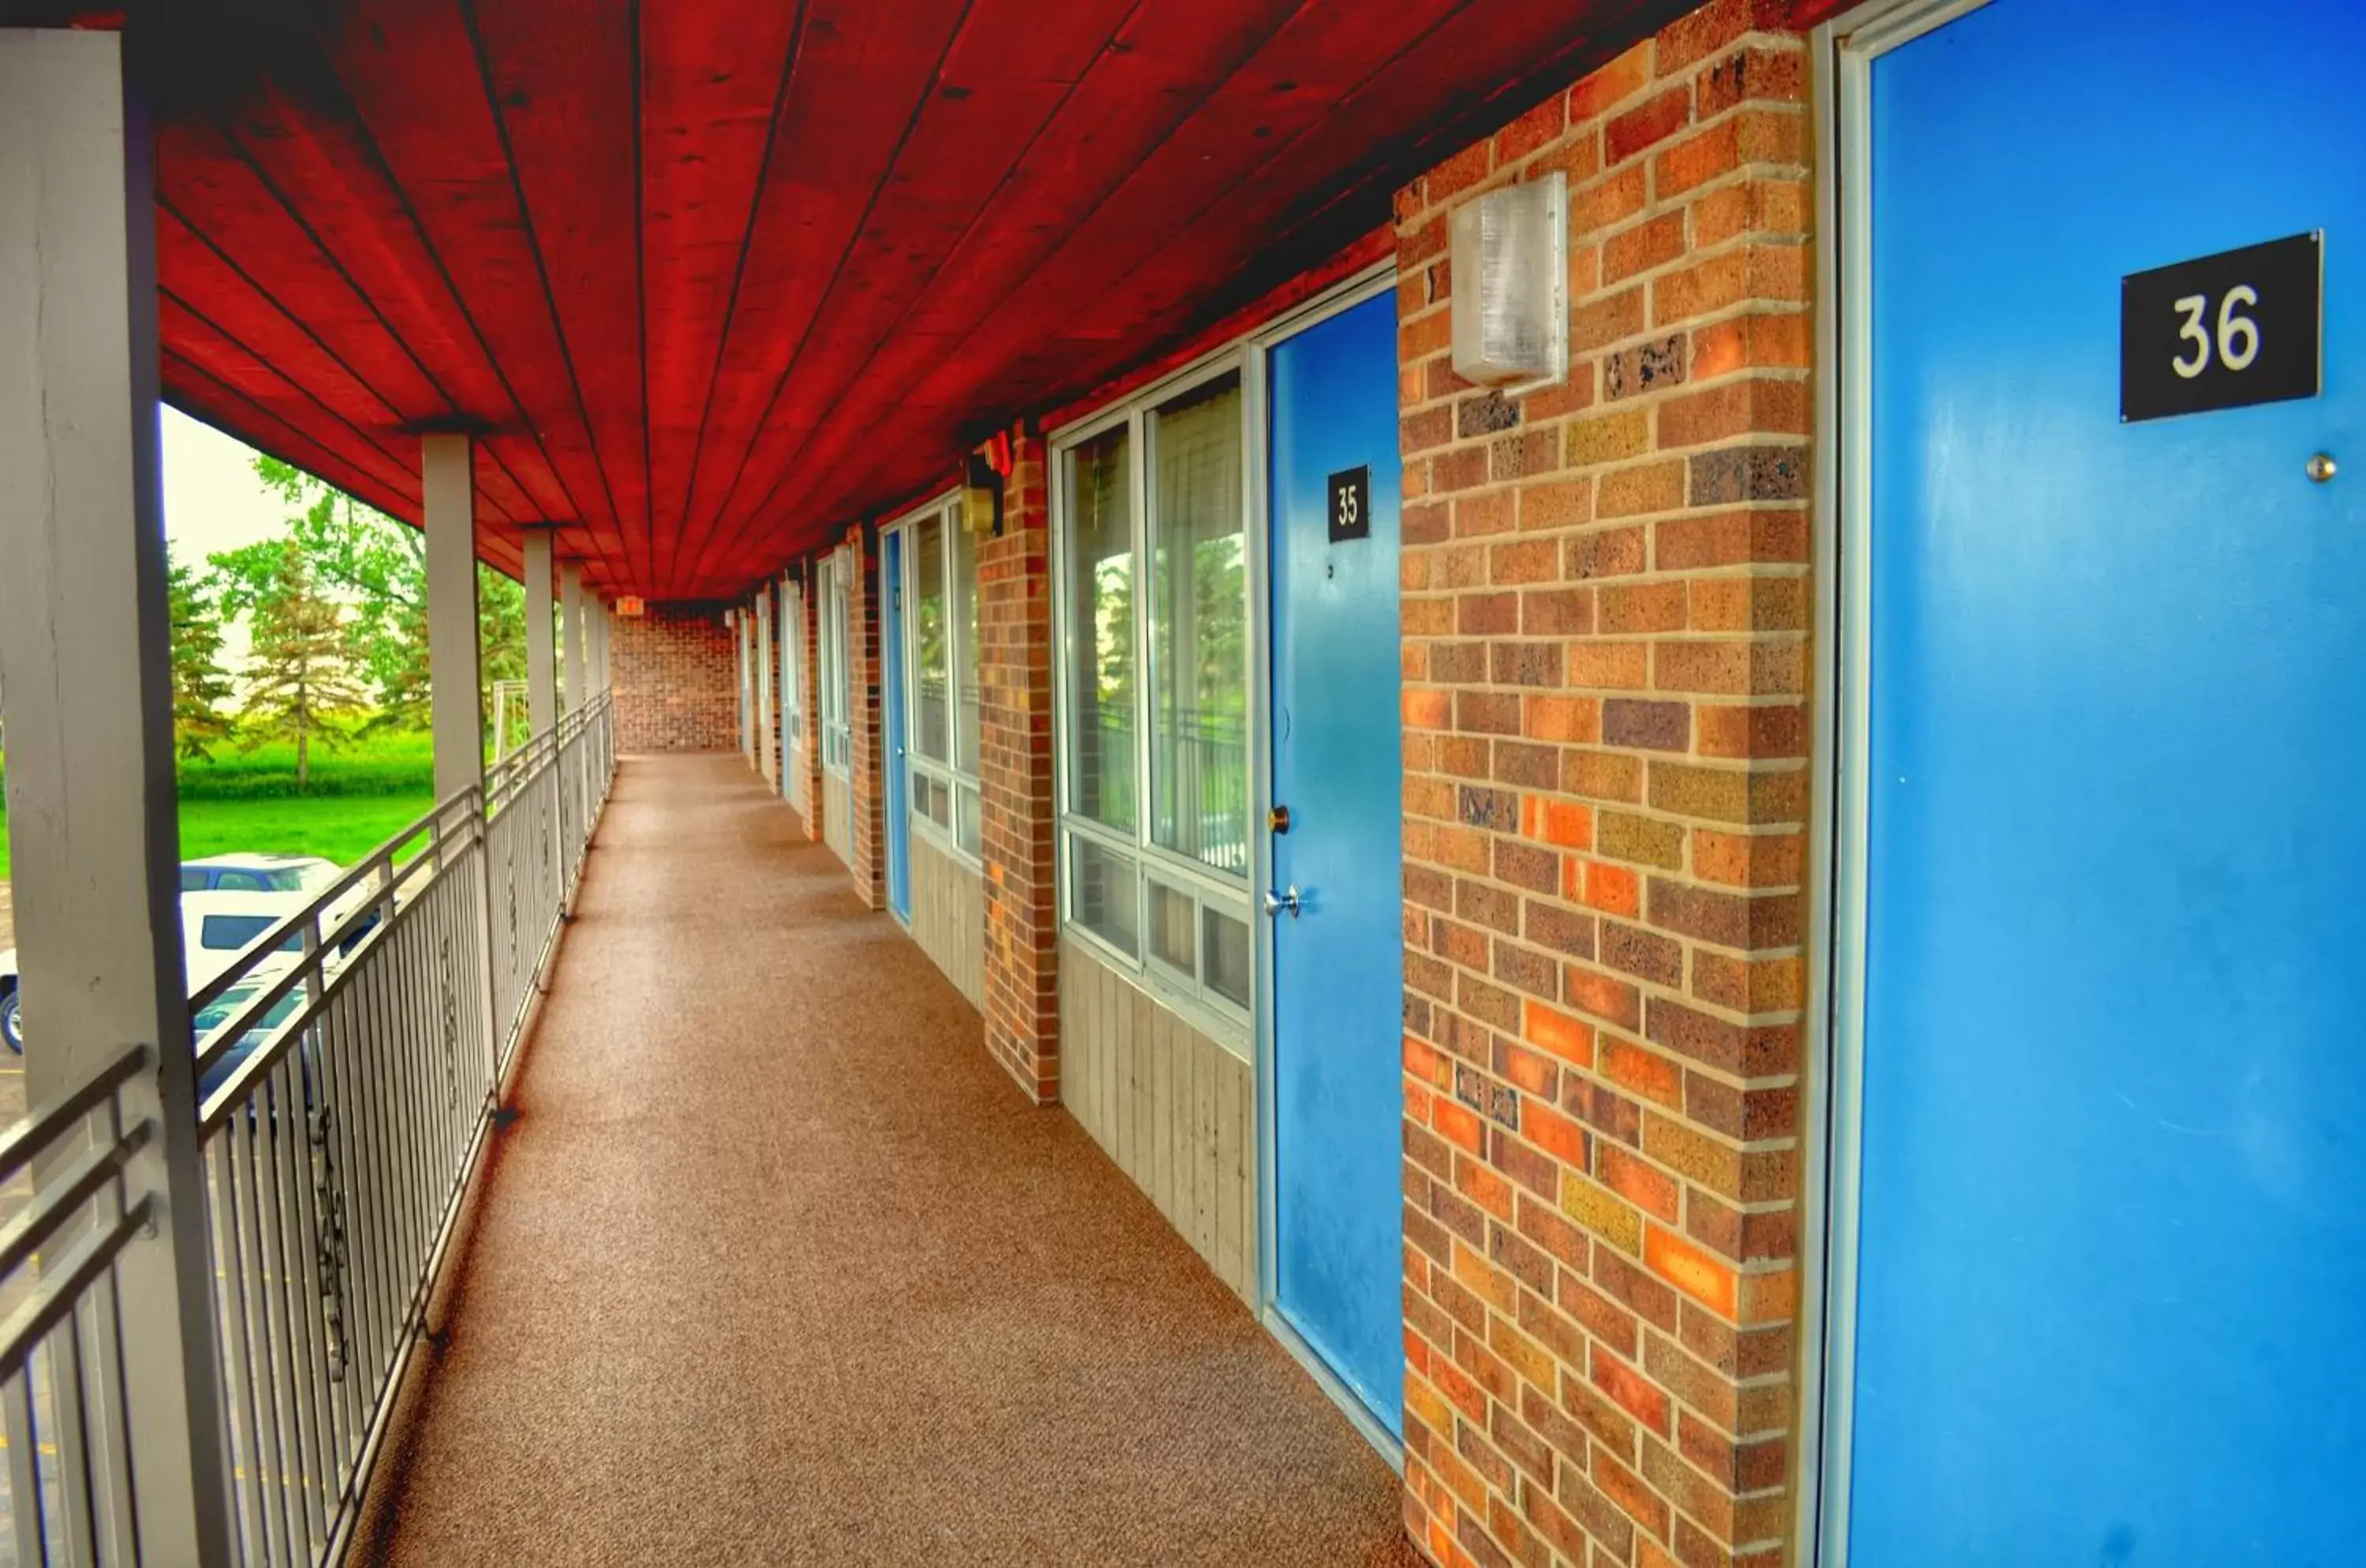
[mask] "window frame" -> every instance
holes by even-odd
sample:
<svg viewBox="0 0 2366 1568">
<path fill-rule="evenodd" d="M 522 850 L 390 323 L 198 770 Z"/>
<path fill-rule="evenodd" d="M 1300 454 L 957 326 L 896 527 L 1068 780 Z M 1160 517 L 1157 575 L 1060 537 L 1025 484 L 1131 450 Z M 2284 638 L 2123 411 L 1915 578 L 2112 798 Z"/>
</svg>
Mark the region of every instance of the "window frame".
<svg viewBox="0 0 2366 1568">
<path fill-rule="evenodd" d="M 905 771 L 906 818 L 910 830 L 967 867 L 983 872 L 983 795 L 978 755 L 967 755 L 962 732 L 960 694 L 964 676 L 975 681 L 976 672 L 963 670 L 968 652 L 953 614 L 957 601 L 955 534 L 965 527 L 958 489 L 941 494 L 902 514 L 882 528 L 882 535 L 900 533 L 906 542 L 897 553 L 903 583 L 905 656 L 901 662 L 907 737 L 899 764 Z M 945 611 L 947 755 L 945 761 L 921 756 L 917 741 L 921 675 L 917 636 L 921 525 L 932 516 L 938 518 Z M 918 808 L 918 782 L 923 778 L 948 797 L 948 822 L 941 824 Z M 962 799 L 965 793 L 980 826 L 980 843 L 975 850 L 961 844 Z M 974 540 L 968 552 L 973 570 L 968 597 L 976 603 L 978 547 Z M 982 716 L 981 735 L 972 751 L 983 751 Z"/>
<path fill-rule="evenodd" d="M 826 774 L 851 785 L 851 665 L 850 661 L 851 574 L 850 568 L 851 546 L 843 546 L 823 557 L 820 564 L 822 626 L 820 681 L 822 764 Z"/>
<path fill-rule="evenodd" d="M 1263 635 L 1258 602 L 1263 575 L 1255 566 L 1264 537 L 1257 492 L 1263 443 L 1256 426 L 1261 400 L 1253 390 L 1254 340 L 1243 338 L 1051 434 L 1047 443 L 1053 626 L 1055 870 L 1059 932 L 1085 943 L 1099 961 L 1143 980 L 1228 1046 L 1246 1052 L 1256 1027 L 1257 977 L 1262 966 L 1256 897 L 1259 749 L 1254 739 L 1268 712 L 1256 650 Z M 1150 631 L 1151 553 L 1156 528 L 1154 416 L 1158 409 L 1230 376 L 1240 388 L 1241 513 L 1244 541 L 1243 608 L 1252 652 L 1244 671 L 1248 866 L 1237 876 L 1155 842 L 1150 722 L 1155 696 Z M 1078 626 L 1072 573 L 1070 457 L 1076 447 L 1121 426 L 1128 430 L 1130 545 L 1132 567 L 1134 827 L 1131 834 L 1072 809 L 1074 677 Z M 1076 919 L 1074 843 L 1081 839 L 1127 862 L 1134 870 L 1136 954 L 1131 955 Z M 1211 906 L 1241 921 L 1248 932 L 1249 997 L 1239 1002 L 1207 984 L 1206 910 Z M 1186 973 L 1154 953 L 1150 890 L 1155 881 L 1192 899 L 1194 973 Z"/>
<path fill-rule="evenodd" d="M 784 573 L 777 580 L 780 670 L 780 705 L 783 756 L 804 746 L 802 684 L 806 654 L 804 643 L 804 594 L 794 578 Z"/>
</svg>

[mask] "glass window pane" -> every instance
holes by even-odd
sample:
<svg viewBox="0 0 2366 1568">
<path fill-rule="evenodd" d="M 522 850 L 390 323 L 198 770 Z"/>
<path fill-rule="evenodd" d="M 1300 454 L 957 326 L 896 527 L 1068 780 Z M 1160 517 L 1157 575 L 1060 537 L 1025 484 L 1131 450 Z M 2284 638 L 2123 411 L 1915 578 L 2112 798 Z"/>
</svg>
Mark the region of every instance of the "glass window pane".
<svg viewBox="0 0 2366 1568">
<path fill-rule="evenodd" d="M 1202 909 L 1205 964 L 1202 980 L 1208 990 L 1245 1010 L 1251 1007 L 1250 932 L 1247 921 L 1228 911 L 1209 905 Z"/>
<path fill-rule="evenodd" d="M 1130 957 L 1139 956 L 1138 876 L 1132 862 L 1082 837 L 1070 838 L 1072 919 L 1076 921 Z"/>
<path fill-rule="evenodd" d="M 1221 870 L 1245 876 L 1247 867 L 1246 676 L 1248 653 L 1240 392 L 1236 378 L 1227 377 L 1160 408 L 1153 416 L 1154 504 L 1149 572 L 1152 705 L 1152 832 L 1155 842 Z"/>
<path fill-rule="evenodd" d="M 979 672 L 982 659 L 976 586 L 976 538 L 962 523 L 957 510 L 949 531 L 952 548 L 952 605 L 955 661 L 953 675 L 957 694 L 954 761 L 961 772 L 975 774 L 978 770 L 982 749 Z"/>
<path fill-rule="evenodd" d="M 1124 832 L 1133 832 L 1136 820 L 1134 715 L 1135 669 L 1129 432 L 1122 426 L 1072 449 L 1068 456 L 1069 534 L 1066 568 L 1070 580 L 1071 733 L 1069 739 L 1071 810 Z"/>
<path fill-rule="evenodd" d="M 1161 961 L 1188 975 L 1196 974 L 1195 951 L 1196 904 L 1189 895 L 1153 880 L 1148 889 L 1149 940 L 1150 952 Z"/>
<path fill-rule="evenodd" d="M 914 745 L 917 754 L 941 761 L 950 761 L 950 649 L 942 513 L 933 513 L 920 520 L 911 532 L 912 571 L 915 582 L 912 650 L 917 704 Z"/>
<path fill-rule="evenodd" d="M 981 854 L 981 821 L 979 791 L 974 786 L 957 785 L 955 791 L 955 819 L 956 840 L 961 848 L 973 855 Z"/>
</svg>

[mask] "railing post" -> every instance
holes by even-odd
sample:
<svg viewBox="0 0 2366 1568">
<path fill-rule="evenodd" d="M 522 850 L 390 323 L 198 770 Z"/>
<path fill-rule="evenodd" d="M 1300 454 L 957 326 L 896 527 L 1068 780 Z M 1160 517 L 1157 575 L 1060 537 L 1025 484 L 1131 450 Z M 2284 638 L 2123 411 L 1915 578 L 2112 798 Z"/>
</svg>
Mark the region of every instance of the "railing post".
<svg viewBox="0 0 2366 1568">
<path fill-rule="evenodd" d="M 152 1062 L 121 1088 L 124 1118 L 154 1129 L 123 1170 L 127 1191 L 152 1201 L 158 1220 L 115 1261 L 131 1502 L 145 1561 L 208 1565 L 230 1562 L 231 1536 L 193 1058 L 180 927 L 164 538 L 160 498 L 152 143 L 139 96 L 125 72 L 125 35 L 100 30 L 0 30 L 0 654 L 28 1096 L 36 1104 L 85 1083 L 134 1043 L 154 1046 Z"/>
</svg>

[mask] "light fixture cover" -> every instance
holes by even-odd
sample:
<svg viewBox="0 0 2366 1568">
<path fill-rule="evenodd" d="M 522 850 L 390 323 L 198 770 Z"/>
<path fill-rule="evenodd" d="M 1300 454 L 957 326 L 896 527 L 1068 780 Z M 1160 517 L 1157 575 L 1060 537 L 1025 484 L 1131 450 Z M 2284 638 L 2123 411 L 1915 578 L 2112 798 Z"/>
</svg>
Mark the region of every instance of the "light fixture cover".
<svg viewBox="0 0 2366 1568">
<path fill-rule="evenodd" d="M 1456 373 L 1475 385 L 1524 389 L 1561 381 L 1568 370 L 1567 193 L 1565 175 L 1557 171 L 1544 177 L 1493 190 L 1464 204 L 1451 214 L 1452 357 Z"/>
</svg>

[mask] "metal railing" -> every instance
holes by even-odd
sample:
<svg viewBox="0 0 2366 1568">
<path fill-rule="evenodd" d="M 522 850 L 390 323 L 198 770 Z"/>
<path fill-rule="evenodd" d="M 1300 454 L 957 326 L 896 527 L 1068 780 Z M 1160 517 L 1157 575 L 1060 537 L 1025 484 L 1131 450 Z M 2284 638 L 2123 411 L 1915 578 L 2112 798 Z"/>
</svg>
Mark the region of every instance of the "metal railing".
<svg viewBox="0 0 2366 1568">
<path fill-rule="evenodd" d="M 119 1091 L 154 1064 L 148 1047 L 129 1049 L 73 1092 L 29 1113 L 0 1136 L 0 1174 L 11 1215 L 0 1234 L 0 1429 L 6 1440 L 7 1510 L 4 1549 L 16 1563 L 131 1562 L 137 1519 L 130 1468 L 131 1424 L 139 1413 L 139 1390 L 130 1386 L 119 1322 L 124 1287 L 117 1268 L 130 1246 L 153 1224 L 157 1195 L 134 1190 L 126 1169 L 159 1133 L 153 1119 L 130 1115 Z"/>
<path fill-rule="evenodd" d="M 201 1166 L 232 1547 L 240 1562 L 289 1567 L 341 1561 L 467 1190 L 613 779 L 612 715 L 603 694 L 391 839 L 268 932 L 192 997 Z M 0 1235 L 0 1310 L 25 1297 L 0 1323 L 0 1415 L 6 1422 L 9 1531 L 17 1563 L 179 1562 L 191 1555 L 178 1542 L 143 1538 L 132 1513 L 128 1443 L 141 1392 L 114 1360 L 114 1261 L 163 1195 L 124 1191 L 123 1168 L 155 1128 L 123 1116 L 115 1091 L 155 1061 L 138 1050 L 68 1098 L 0 1134 L 0 1180 L 33 1169 L 28 1205 Z"/>
</svg>

